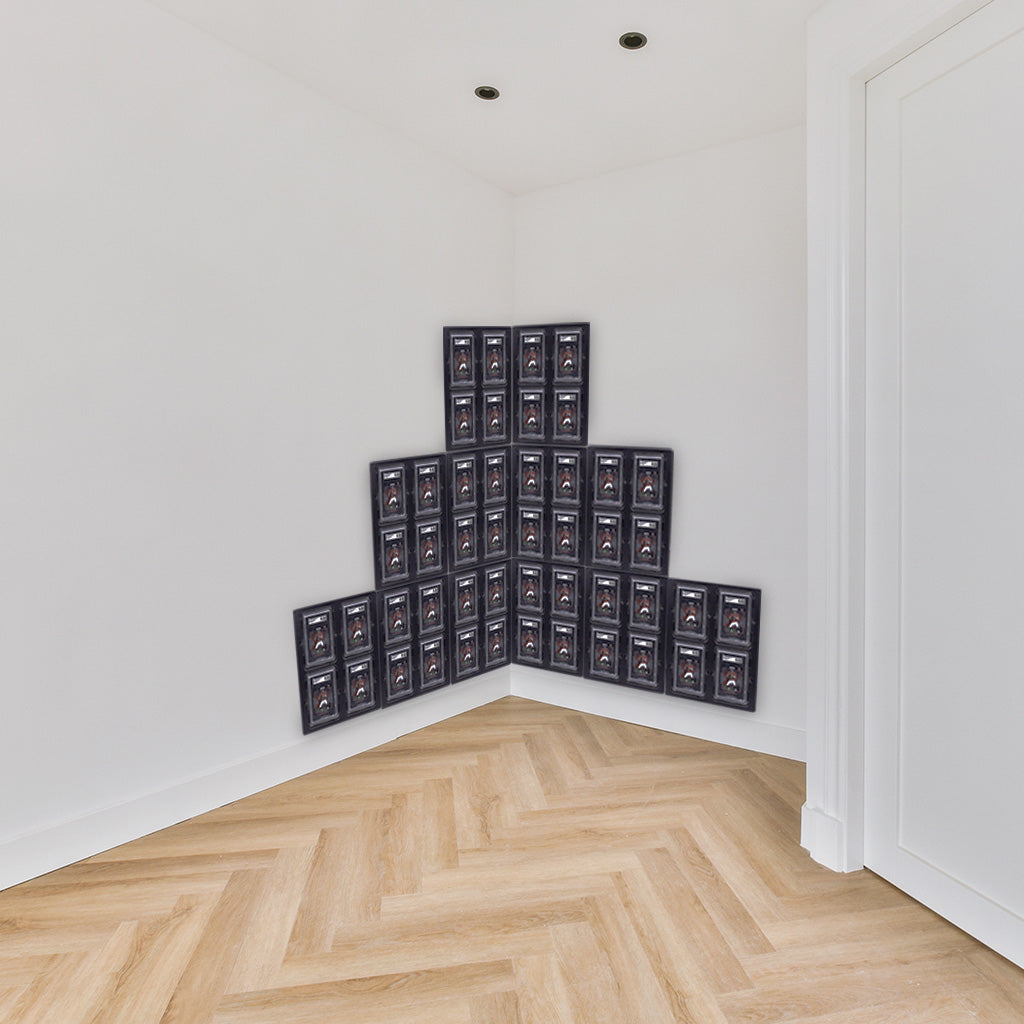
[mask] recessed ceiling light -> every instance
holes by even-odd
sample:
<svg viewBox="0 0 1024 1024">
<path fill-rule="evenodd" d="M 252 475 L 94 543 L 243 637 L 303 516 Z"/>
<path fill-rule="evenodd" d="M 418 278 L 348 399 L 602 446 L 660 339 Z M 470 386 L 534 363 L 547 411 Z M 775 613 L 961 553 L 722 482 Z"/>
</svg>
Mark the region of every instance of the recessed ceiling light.
<svg viewBox="0 0 1024 1024">
<path fill-rule="evenodd" d="M 492 86 L 486 85 L 480 85 L 475 90 L 475 95 L 479 98 L 485 100 L 493 100 L 498 98 L 500 94 L 498 89 Z"/>
<path fill-rule="evenodd" d="M 619 37 L 619 44 L 624 48 L 630 50 L 635 50 L 644 47 L 647 43 L 647 38 L 643 33 L 637 32 L 628 32 Z"/>
</svg>

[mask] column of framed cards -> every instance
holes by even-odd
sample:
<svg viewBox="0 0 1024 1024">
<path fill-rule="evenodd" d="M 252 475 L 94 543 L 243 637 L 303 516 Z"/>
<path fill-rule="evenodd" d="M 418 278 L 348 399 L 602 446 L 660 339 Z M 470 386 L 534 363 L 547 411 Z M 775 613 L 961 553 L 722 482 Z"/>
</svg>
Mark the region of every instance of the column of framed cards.
<svg viewBox="0 0 1024 1024">
<path fill-rule="evenodd" d="M 378 622 L 375 594 L 369 593 L 295 610 L 293 614 L 296 643 L 303 731 L 307 733 L 372 710 L 380 706 L 375 646 Z"/>
<path fill-rule="evenodd" d="M 514 385 L 513 391 L 514 441 L 525 444 L 556 444 L 586 446 L 588 433 L 589 384 L 589 324 L 572 324 L 524 326 L 514 328 L 512 333 Z"/>
<path fill-rule="evenodd" d="M 761 590 L 673 579 L 668 581 L 669 602 L 665 638 L 668 654 L 665 666 L 665 690 L 671 695 L 754 711 L 756 702 Z"/>
<path fill-rule="evenodd" d="M 448 451 L 468 450 L 485 446 L 504 446 L 511 441 L 510 374 L 509 347 L 511 330 L 507 327 L 445 327 L 444 332 L 444 359 L 446 446 Z"/>
</svg>

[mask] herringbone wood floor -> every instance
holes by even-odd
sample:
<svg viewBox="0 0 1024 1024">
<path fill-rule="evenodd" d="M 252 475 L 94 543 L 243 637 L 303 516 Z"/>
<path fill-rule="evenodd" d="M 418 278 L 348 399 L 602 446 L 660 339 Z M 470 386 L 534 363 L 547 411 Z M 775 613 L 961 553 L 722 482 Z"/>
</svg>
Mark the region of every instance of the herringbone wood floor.
<svg viewBox="0 0 1024 1024">
<path fill-rule="evenodd" d="M 803 765 L 510 698 L 0 894 L 0 1021 L 71 1024 L 327 1024 L 480 1024 L 792 1022 L 796 1024 L 950 1024 L 1024 1021 L 1024 974 L 867 871 L 841 877 L 813 864 L 798 845 L 798 811 L 803 798 Z"/>
</svg>

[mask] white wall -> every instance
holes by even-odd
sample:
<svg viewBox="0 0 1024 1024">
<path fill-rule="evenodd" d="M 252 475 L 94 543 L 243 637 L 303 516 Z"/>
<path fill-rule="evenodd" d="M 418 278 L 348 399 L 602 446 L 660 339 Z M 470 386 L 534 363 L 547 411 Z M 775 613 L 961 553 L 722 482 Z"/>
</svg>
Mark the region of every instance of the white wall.
<svg viewBox="0 0 1024 1024">
<path fill-rule="evenodd" d="M 793 129 L 517 198 L 515 320 L 534 323 L 584 317 L 592 322 L 590 442 L 672 446 L 676 457 L 671 575 L 763 588 L 761 657 L 757 711 L 752 717 L 683 701 L 662 701 L 666 728 L 802 758 L 805 719 L 806 565 L 806 285 L 804 129 Z M 623 718 L 630 712 L 637 695 L 623 694 Z"/>
<path fill-rule="evenodd" d="M 290 613 L 294 607 L 373 586 L 367 463 L 372 459 L 444 448 L 439 328 L 445 323 L 511 319 L 512 203 L 508 196 L 320 100 L 283 77 L 137 0 L 7 0 L 0 37 L 0 305 L 3 547 L 0 664 L 2 711 L 0 845 L 24 836 L 39 871 L 89 850 L 31 845 L 49 827 L 184 785 L 190 794 L 172 813 L 189 813 L 275 781 L 275 769 L 237 776 L 235 787 L 195 782 L 219 769 L 278 754 L 285 775 L 335 760 L 352 749 L 344 726 L 301 740 Z"/>
</svg>

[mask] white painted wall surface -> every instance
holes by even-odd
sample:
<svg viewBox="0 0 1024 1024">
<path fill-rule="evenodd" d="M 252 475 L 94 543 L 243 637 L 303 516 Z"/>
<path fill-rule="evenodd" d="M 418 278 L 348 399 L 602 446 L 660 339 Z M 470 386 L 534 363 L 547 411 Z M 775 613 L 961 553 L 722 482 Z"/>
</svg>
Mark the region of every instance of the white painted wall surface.
<svg viewBox="0 0 1024 1024">
<path fill-rule="evenodd" d="M 354 750 L 344 725 L 304 742 L 300 733 L 290 612 L 294 607 L 372 586 L 367 462 L 372 459 L 443 448 L 440 324 L 511 318 L 512 206 L 509 196 L 326 103 L 263 65 L 243 57 L 146 4 L 125 0 L 8 0 L 0 34 L 0 346 L 0 505 L 2 509 L 0 843 L 35 852 L 24 867 L 43 870 L 130 835 L 113 829 L 58 847 L 31 843 L 42 830 L 183 786 L 193 795 L 168 813 L 192 813 Z M 232 773 L 238 786 L 211 785 L 207 802 L 202 779 L 224 767 L 270 757 L 279 769 Z M 8 862 L 0 886 L 25 873 Z"/>
<path fill-rule="evenodd" d="M 668 728 L 802 759 L 805 716 L 806 522 L 806 298 L 804 133 L 797 128 L 517 198 L 515 321 L 543 322 L 585 317 L 592 322 L 590 443 L 659 444 L 676 451 L 671 575 L 763 588 L 761 657 L 757 713 L 748 716 L 690 702 L 662 700 Z"/>
</svg>

